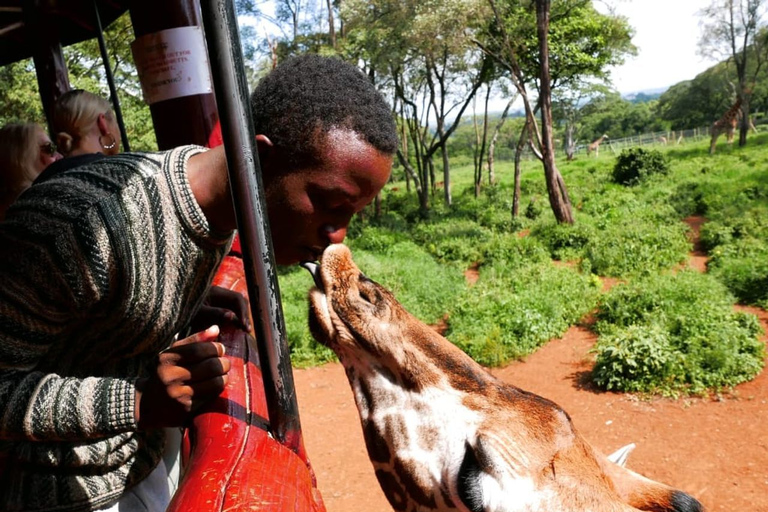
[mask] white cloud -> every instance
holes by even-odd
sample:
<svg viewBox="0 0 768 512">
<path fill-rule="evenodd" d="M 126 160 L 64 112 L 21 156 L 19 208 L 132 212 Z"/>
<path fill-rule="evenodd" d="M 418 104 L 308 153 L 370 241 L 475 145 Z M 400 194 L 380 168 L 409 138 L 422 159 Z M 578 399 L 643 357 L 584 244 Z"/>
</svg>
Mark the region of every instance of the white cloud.
<svg viewBox="0 0 768 512">
<path fill-rule="evenodd" d="M 712 0 L 617 0 L 612 2 L 618 14 L 626 16 L 635 33 L 633 42 L 638 49 L 638 55 L 627 59 L 624 65 L 614 69 L 611 74 L 614 86 L 622 93 L 628 93 L 671 86 L 681 81 L 693 79 L 696 75 L 713 65 L 713 61 L 705 60 L 697 54 L 697 46 L 701 35 L 699 11 L 710 4 Z M 598 2 L 595 7 L 605 12 Z"/>
</svg>

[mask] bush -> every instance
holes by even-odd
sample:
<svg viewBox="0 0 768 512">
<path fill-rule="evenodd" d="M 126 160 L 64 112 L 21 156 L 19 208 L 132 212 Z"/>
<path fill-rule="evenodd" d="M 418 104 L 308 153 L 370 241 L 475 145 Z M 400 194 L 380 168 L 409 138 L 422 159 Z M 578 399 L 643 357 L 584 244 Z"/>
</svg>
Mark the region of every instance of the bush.
<svg viewBox="0 0 768 512">
<path fill-rule="evenodd" d="M 595 281 L 568 268 L 554 266 L 549 262 L 524 267 L 499 264 L 489 267 L 481 267 L 481 279 L 474 286 L 470 287 L 458 298 L 450 312 L 448 338 L 482 365 L 497 366 L 511 360 L 531 353 L 546 342 L 561 335 L 594 307 L 600 291 Z"/>
<path fill-rule="evenodd" d="M 740 303 L 753 305 L 768 308 L 768 244 L 753 240 L 742 240 L 723 246 L 719 246 L 713 251 L 713 255 L 708 265 L 710 273 L 724 283 L 728 288 L 738 299 Z"/>
<path fill-rule="evenodd" d="M 655 174 L 668 174 L 669 168 L 665 157 L 658 150 L 646 150 L 642 148 L 631 148 L 621 152 L 614 166 L 612 176 L 614 182 L 628 186 L 634 185 L 643 180 L 648 176 Z"/>
<path fill-rule="evenodd" d="M 598 354 L 592 376 L 596 384 L 607 389 L 648 392 L 669 395 L 680 393 L 701 393 L 739 384 L 755 377 L 762 370 L 765 348 L 758 338 L 761 328 L 755 316 L 732 311 L 733 298 L 721 283 L 711 276 L 690 271 L 684 271 L 672 276 L 657 275 L 630 285 L 617 286 L 607 294 L 598 309 L 596 329 L 600 336 L 594 350 Z"/>
<path fill-rule="evenodd" d="M 596 235 L 594 227 L 586 223 L 581 222 L 573 224 L 561 224 L 550 222 L 545 223 L 541 223 L 531 229 L 531 236 L 534 236 L 542 242 L 549 250 L 552 258 L 564 261 L 575 259 L 581 256 L 582 251 Z"/>
<path fill-rule="evenodd" d="M 415 241 L 422 246 L 439 261 L 450 262 L 463 262 L 468 266 L 482 258 L 482 246 L 490 240 L 493 235 L 492 231 L 479 225 L 475 222 L 467 220 L 460 220 L 446 219 L 438 222 L 423 222 L 415 226 L 412 231 L 412 236 Z"/>
<path fill-rule="evenodd" d="M 598 236 L 591 238 L 585 248 L 584 257 L 591 262 L 591 271 L 599 275 L 608 276 L 645 275 L 670 268 L 686 259 L 691 246 L 686 236 L 685 225 L 681 222 L 666 224 L 639 217 L 631 221 L 627 218 L 612 223 L 604 227 Z"/>
</svg>

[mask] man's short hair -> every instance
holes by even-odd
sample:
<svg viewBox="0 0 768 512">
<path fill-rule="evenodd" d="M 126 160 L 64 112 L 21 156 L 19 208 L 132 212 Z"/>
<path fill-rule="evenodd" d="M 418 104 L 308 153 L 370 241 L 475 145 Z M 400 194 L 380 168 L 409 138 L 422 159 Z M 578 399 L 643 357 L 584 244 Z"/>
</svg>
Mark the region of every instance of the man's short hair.
<svg viewBox="0 0 768 512">
<path fill-rule="evenodd" d="M 318 144 L 330 129 L 347 129 L 358 133 L 361 138 L 383 153 L 394 154 L 397 149 L 397 132 L 392 111 L 384 99 L 371 82 L 358 68 L 337 58 L 320 56 L 315 54 L 306 54 L 285 60 L 260 81 L 251 96 L 251 103 L 255 132 L 269 137 L 276 149 L 281 150 L 288 159 L 288 166 L 317 163 Z"/>
</svg>

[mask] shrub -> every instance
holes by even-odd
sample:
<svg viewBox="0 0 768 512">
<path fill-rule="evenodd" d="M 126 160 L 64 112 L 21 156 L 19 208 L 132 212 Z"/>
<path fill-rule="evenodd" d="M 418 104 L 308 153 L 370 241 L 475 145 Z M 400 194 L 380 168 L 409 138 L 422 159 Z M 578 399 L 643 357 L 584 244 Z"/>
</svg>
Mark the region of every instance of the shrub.
<svg viewBox="0 0 768 512">
<path fill-rule="evenodd" d="M 752 239 L 736 241 L 730 244 L 715 248 L 708 266 L 710 273 L 721 281 L 738 299 L 742 303 L 768 308 L 768 244 Z"/>
<path fill-rule="evenodd" d="M 584 257 L 591 262 L 592 272 L 604 276 L 643 275 L 670 268 L 686 259 L 691 246 L 687 238 L 685 225 L 681 222 L 666 224 L 640 217 L 633 220 L 623 218 L 606 225 L 597 236 L 591 238 L 585 248 Z"/>
<path fill-rule="evenodd" d="M 700 182 L 686 182 L 679 185 L 669 197 L 669 201 L 681 217 L 686 217 L 692 215 L 703 215 L 707 213 L 707 205 L 704 194 L 702 190 L 702 186 Z"/>
<path fill-rule="evenodd" d="M 538 224 L 536 227 L 532 228 L 531 234 L 541 241 L 549 250 L 552 257 L 559 260 L 564 260 L 575 259 L 581 255 L 583 249 L 592 240 L 595 235 L 595 231 L 594 227 L 586 223 L 581 222 L 574 224 L 561 224 L 550 222 Z"/>
<path fill-rule="evenodd" d="M 671 276 L 656 275 L 629 285 L 616 286 L 607 294 L 598 309 L 595 329 L 600 335 L 594 350 L 597 355 L 593 375 L 594 382 L 603 388 L 627 391 L 638 391 L 673 395 L 679 393 L 699 393 L 735 385 L 753 378 L 762 370 L 765 348 L 758 338 L 761 328 L 755 316 L 732 311 L 733 298 L 721 283 L 711 276 L 690 271 L 684 271 Z"/>
<path fill-rule="evenodd" d="M 614 182 L 627 186 L 636 184 L 644 179 L 648 176 L 655 174 L 668 174 L 669 168 L 665 157 L 658 150 L 646 150 L 642 148 L 630 148 L 621 152 L 617 158 L 616 164 L 614 165 L 612 177 Z"/>
<path fill-rule="evenodd" d="M 492 238 L 492 231 L 479 225 L 475 222 L 467 220 L 455 220 L 447 219 L 443 221 L 431 222 L 423 222 L 415 226 L 412 231 L 413 240 L 425 247 L 427 251 L 440 261 L 449 262 L 463 262 L 467 266 L 481 259 L 482 253 L 482 246 Z"/>
<path fill-rule="evenodd" d="M 599 291 L 594 281 L 568 268 L 557 267 L 548 262 L 524 267 L 510 267 L 500 264 L 481 268 L 481 278 L 474 286 L 470 287 L 459 297 L 450 312 L 448 338 L 481 364 L 497 366 L 515 358 L 529 354 L 547 341 L 562 335 L 569 326 L 575 323 L 595 305 Z"/>
</svg>

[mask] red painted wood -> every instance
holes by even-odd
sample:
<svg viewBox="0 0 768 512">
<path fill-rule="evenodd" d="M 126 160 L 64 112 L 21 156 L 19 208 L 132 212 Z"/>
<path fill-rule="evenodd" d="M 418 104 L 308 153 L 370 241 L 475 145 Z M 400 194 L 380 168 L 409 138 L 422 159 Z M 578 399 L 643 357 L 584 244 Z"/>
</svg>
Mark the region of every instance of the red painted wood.
<svg viewBox="0 0 768 512">
<path fill-rule="evenodd" d="M 270 436 L 266 429 L 267 408 L 256 347 L 252 335 L 226 325 L 222 329 L 220 340 L 226 347 L 228 357 L 232 363 L 227 387 L 224 393 L 195 417 L 185 439 L 183 477 L 167 512 L 186 512 L 257 511 L 280 512 L 286 511 L 325 512 L 324 504 L 302 442 L 298 454 L 287 448 Z M 227 256 L 222 264 L 213 283 L 239 292 L 248 297 L 242 262 L 237 256 Z"/>
</svg>

